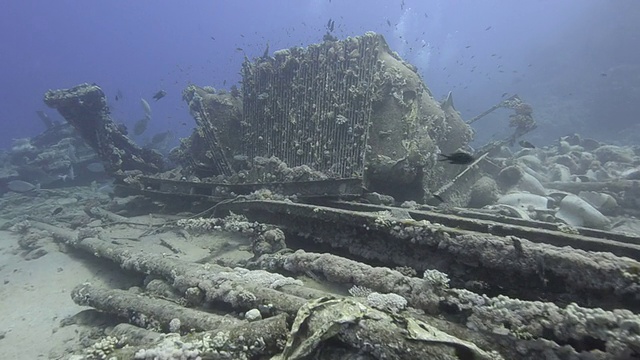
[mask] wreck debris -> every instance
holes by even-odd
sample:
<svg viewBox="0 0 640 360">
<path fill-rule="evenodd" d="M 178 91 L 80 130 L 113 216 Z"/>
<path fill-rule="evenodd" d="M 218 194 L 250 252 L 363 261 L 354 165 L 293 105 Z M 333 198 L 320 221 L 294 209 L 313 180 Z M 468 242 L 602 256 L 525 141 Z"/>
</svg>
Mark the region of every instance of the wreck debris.
<svg viewBox="0 0 640 360">
<path fill-rule="evenodd" d="M 286 345 L 281 354 L 277 355 L 273 360 L 301 360 L 312 354 L 317 353 L 319 347 L 325 339 L 334 337 L 353 348 L 372 355 L 376 359 L 422 359 L 426 358 L 451 359 L 459 359 L 459 354 L 464 353 L 475 359 L 498 360 L 503 358 L 496 352 L 485 352 L 475 345 L 445 333 L 426 323 L 408 316 L 392 315 L 366 306 L 351 299 L 320 298 L 307 303 L 299 310 Z M 375 346 L 382 343 L 393 344 L 393 346 Z"/>
<path fill-rule="evenodd" d="M 370 286 L 378 291 L 407 299 L 408 305 L 437 316 L 445 315 L 447 321 L 417 314 L 409 308 L 394 315 L 370 308 L 359 301 L 347 299 L 325 292 L 316 292 L 311 302 L 300 298 L 288 307 L 267 292 L 262 292 L 248 284 L 257 279 L 256 274 L 267 281 L 261 286 L 282 282 L 280 298 L 291 289 L 306 289 L 305 285 L 262 270 L 232 269 L 210 264 L 198 265 L 146 252 L 133 251 L 127 246 L 115 246 L 108 237 L 102 240 L 91 238 L 79 240 L 76 232 L 32 221 L 30 226 L 46 229 L 56 238 L 91 254 L 110 259 L 129 269 L 162 276 L 187 296 L 188 292 L 216 293 L 221 296 L 206 295 L 208 301 L 227 301 L 238 296 L 253 298 L 248 303 L 239 299 L 228 303 L 236 309 L 259 309 L 265 320 L 189 335 L 183 338 L 171 337 L 173 344 L 191 344 L 187 348 L 200 354 L 208 354 L 208 345 L 216 336 L 229 347 L 216 349 L 230 352 L 240 339 L 260 340 L 237 331 L 234 337 L 227 336 L 227 329 L 240 329 L 251 334 L 251 329 L 264 332 L 269 321 L 280 324 L 269 333 L 275 340 L 269 350 L 254 350 L 253 354 L 283 354 L 292 358 L 310 351 L 329 351 L 327 338 L 332 338 L 350 347 L 362 350 L 376 358 L 392 355 L 410 359 L 417 355 L 436 351 L 447 359 L 456 359 L 460 351 L 475 354 L 476 358 L 499 359 L 498 350 L 505 359 L 537 359 L 548 353 L 568 353 L 580 359 L 580 351 L 600 351 L 612 356 L 624 357 L 633 354 L 640 341 L 637 337 L 626 335 L 629 324 L 640 321 L 630 310 L 615 310 L 589 309 L 573 304 L 563 308 L 548 302 L 518 300 L 501 295 L 493 297 L 458 288 L 456 279 L 450 284 L 445 274 L 432 270 L 425 271 L 424 278 L 411 277 L 385 267 L 375 267 L 334 255 L 302 252 L 266 254 L 253 263 L 274 271 L 278 266 L 290 273 L 315 273 L 317 278 L 347 285 Z M 80 285 L 74 293 L 77 300 L 88 299 L 83 294 L 93 294 L 92 306 L 122 314 L 122 309 L 132 309 L 147 314 L 162 313 L 163 308 L 155 308 L 138 295 L 119 290 L 113 291 Z M 117 350 L 119 354 L 153 354 L 173 348 L 157 339 L 155 345 L 147 343 Z M 528 242 L 520 239 L 512 245 L 523 261 L 534 250 Z M 290 332 L 284 316 L 277 317 L 278 310 L 297 317 Z M 247 348 L 238 345 L 232 358 L 243 358 L 251 348 L 245 341 Z M 551 276 L 549 268 L 554 269 L 554 259 L 545 255 L 545 276 Z M 605 345 L 579 344 L 586 337 L 590 337 Z M 393 218 L 378 220 L 378 226 L 393 226 Z M 163 321 L 165 327 L 172 314 L 182 314 L 182 310 L 168 312 Z M 134 295 L 131 308 L 126 302 L 109 307 Z M 177 322 L 172 318 L 168 326 L 177 329 Z M 496 257 L 510 259 L 497 249 Z M 397 347 L 375 345 L 394 343 Z M 285 334 L 289 345 L 283 348 Z M 301 325 L 311 331 L 299 331 Z M 180 326 L 187 321 L 180 316 Z M 575 348 L 561 344 L 577 344 Z M 568 268 L 576 265 L 560 265 Z M 606 331 L 600 326 L 606 323 Z M 210 287 L 211 282 L 219 285 Z M 342 316 L 335 316 L 337 310 Z"/>
<path fill-rule="evenodd" d="M 110 172 L 132 170 L 140 170 L 147 173 L 157 173 L 163 169 L 163 161 L 161 155 L 150 150 L 141 148 L 134 144 L 111 119 L 106 97 L 97 85 L 83 84 L 70 89 L 60 90 L 50 90 L 45 95 L 44 100 L 47 105 L 58 110 L 63 117 L 70 123 L 106 165 Z"/>
<path fill-rule="evenodd" d="M 459 283 L 479 280 L 497 286 L 515 296 L 527 298 L 543 296 L 547 299 L 570 300 L 580 304 L 596 304 L 608 308 L 619 306 L 628 307 L 627 298 L 635 296 L 640 290 L 636 273 L 640 266 L 639 262 L 622 256 L 632 256 L 640 260 L 640 247 L 633 243 L 618 243 L 555 231 L 528 229 L 521 226 L 486 223 L 480 227 L 481 221 L 464 221 L 453 216 L 417 211 L 410 211 L 411 219 L 396 218 L 391 212 L 364 211 L 367 205 L 344 203 L 345 208 L 354 207 L 360 211 L 338 209 L 340 203 L 334 202 L 332 207 L 274 201 L 248 201 L 225 204 L 224 208 L 235 213 L 245 214 L 252 220 L 276 225 L 288 234 L 303 234 L 301 241 L 323 242 L 332 248 L 341 248 L 356 256 L 399 266 L 408 266 L 420 271 L 430 267 L 449 274 L 459 273 L 460 278 L 451 277 Z M 547 259 L 546 273 L 555 280 L 548 286 L 533 286 L 528 279 L 537 276 L 537 259 L 541 255 Z M 522 251 L 515 250 L 511 237 L 525 236 L 520 241 Z M 562 251 L 566 245 L 588 250 Z M 612 251 L 622 257 L 608 253 L 591 251 Z M 511 274 L 507 279 L 503 273 Z"/>
<path fill-rule="evenodd" d="M 26 239 L 19 244 L 30 249 L 30 226 L 48 232 L 64 244 L 110 260 L 126 269 L 160 278 L 144 292 L 100 289 L 83 283 L 72 293 L 75 300 L 142 325 L 178 333 L 141 344 L 132 356 L 152 359 L 174 349 L 186 357 L 215 356 L 238 359 L 267 354 L 294 360 L 318 351 L 357 350 L 376 358 L 421 358 L 426 354 L 446 359 L 475 358 L 508 358 L 538 359 L 547 356 L 582 358 L 593 356 L 631 357 L 638 354 L 637 301 L 640 291 L 640 248 L 637 235 L 605 232 L 612 224 L 603 213 L 618 213 L 617 203 L 633 209 L 637 192 L 637 158 L 633 151 L 568 137 L 561 139 L 555 149 L 523 148 L 515 157 L 506 146 L 535 127 L 532 107 L 513 95 L 496 106 L 515 110 L 509 119 L 514 135 L 481 149 L 479 159 L 459 174 L 437 163 L 437 153 L 464 150 L 471 133 L 454 108 L 451 92 L 443 103 L 436 103 L 414 69 L 389 50 L 382 37 L 370 33 L 361 37 L 280 51 L 243 64 L 243 90 L 229 93 L 191 86 L 183 94 L 199 127 L 171 156 L 184 166 L 183 170 L 157 174 L 162 164 L 146 163 L 141 149 L 127 147 L 125 132 L 110 122 L 106 103 L 98 87 L 48 93 L 46 98 L 70 120 L 109 161 L 109 170 L 143 170 L 116 174 L 120 186 L 136 194 L 218 202 L 201 213 L 165 224 L 160 221 L 137 222 L 90 204 L 84 208 L 86 217 L 102 219 L 75 232 L 31 219 L 12 226 Z M 217 259 L 215 249 L 195 262 L 184 258 L 189 243 L 161 238 L 162 231 L 179 228 L 186 241 L 200 235 L 197 230 L 239 232 L 251 238 L 241 251 L 253 252 L 253 259 Z M 406 199 L 423 201 L 428 194 L 440 200 L 446 191 L 447 205 L 437 209 L 408 202 L 404 208 L 326 200 L 328 196 L 360 195 L 366 187 L 397 196 L 384 199 L 389 206 Z M 227 341 L 253 329 L 270 332 L 274 344 L 265 352 L 259 337 L 247 343 Z M 147 226 L 141 237 L 115 237 L 98 227 L 116 225 L 136 229 Z M 306 248 L 312 243 L 315 251 L 329 249 L 357 259 L 375 260 L 377 267 L 336 255 L 290 251 L 286 246 Z M 90 354 L 105 354 L 123 346 L 121 336 L 98 341 Z M 570 183 L 605 182 L 614 178 L 629 182 L 618 192 Z M 544 188 L 548 183 L 595 192 L 573 195 Z M 485 209 L 469 210 L 452 207 L 468 203 L 467 190 L 476 192 L 476 202 Z M 213 333 L 185 334 L 193 329 L 201 332 L 228 320 L 235 333 L 225 328 Z M 153 252 L 140 245 L 149 239 L 163 249 Z M 79 119 L 90 119 L 99 131 L 90 133 Z M 204 306 L 229 313 L 225 318 L 204 312 Z M 555 173 L 543 173 L 547 159 L 555 165 Z M 311 279 L 324 287 L 313 288 L 296 276 Z M 15 145 L 28 153 L 33 150 L 28 142 Z M 228 212 L 228 218 L 198 218 L 208 213 L 218 217 Z M 347 286 L 356 299 L 346 297 Z M 338 284 L 338 288 L 325 287 L 327 282 Z M 624 172 L 615 162 L 628 165 Z"/>
<path fill-rule="evenodd" d="M 323 180 L 337 184 L 358 181 L 359 187 L 348 185 L 342 195 L 359 195 L 363 187 L 403 193 L 391 195 L 422 201 L 424 187 L 440 186 L 448 175 L 455 171 L 437 164 L 432 155 L 437 151 L 452 152 L 466 145 L 471 138 L 471 130 L 451 106 L 442 107 L 434 98 L 413 67 L 402 60 L 390 50 L 383 37 L 372 32 L 363 36 L 275 52 L 274 56 L 245 61 L 242 70 L 243 82 L 241 99 L 231 94 L 191 86 L 183 93 L 198 127 L 173 155 L 186 170 L 185 176 L 195 175 L 215 183 L 222 182 L 216 175 L 227 175 L 222 179 L 233 184 L 264 184 Z M 284 178 L 278 176 L 278 167 L 264 166 L 265 159 L 273 159 L 290 169 L 299 169 L 300 177 Z M 394 186 L 396 180 L 411 186 L 401 189 Z M 333 187 L 328 185 L 315 195 L 323 195 Z"/>
<path fill-rule="evenodd" d="M 157 329 L 166 331 L 170 329 L 170 322 L 174 319 L 180 319 L 181 326 L 177 329 L 174 328 L 172 332 L 182 332 L 210 330 L 226 326 L 238 325 L 240 321 L 229 317 L 221 316 L 185 307 L 166 300 L 142 296 L 129 291 L 113 289 L 104 289 L 87 284 L 81 284 L 72 290 L 71 297 L 77 305 L 90 306 L 101 311 L 113 314 L 125 319 L 134 324 L 143 328 Z"/>
</svg>

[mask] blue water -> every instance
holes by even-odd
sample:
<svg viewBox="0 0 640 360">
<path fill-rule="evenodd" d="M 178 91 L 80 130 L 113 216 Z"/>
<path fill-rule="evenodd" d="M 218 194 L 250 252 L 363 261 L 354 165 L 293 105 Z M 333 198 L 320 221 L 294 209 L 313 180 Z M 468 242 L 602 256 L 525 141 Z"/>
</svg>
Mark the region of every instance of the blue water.
<svg viewBox="0 0 640 360">
<path fill-rule="evenodd" d="M 53 120 L 65 121 L 42 103 L 45 90 L 71 87 L 84 82 L 99 84 L 108 95 L 114 118 L 132 127 L 143 115 L 140 98 L 150 101 L 154 116 L 149 129 L 137 142 L 169 128 L 180 137 L 188 136 L 194 124 L 180 95 L 188 83 L 227 89 L 239 81 L 239 70 L 245 54 L 250 58 L 261 56 L 268 42 L 272 52 L 278 49 L 306 45 L 321 41 L 328 19 L 335 20 L 335 34 L 339 39 L 374 31 L 384 35 L 393 50 L 418 68 L 435 97 L 439 99 L 449 91 L 453 91 L 456 107 L 466 120 L 500 101 L 503 93 L 516 94 L 533 105 L 540 126 L 529 138 L 539 142 L 552 141 L 562 134 L 575 131 L 601 139 L 613 139 L 639 122 L 636 108 L 640 90 L 640 2 L 634 0 L 502 1 L 407 0 L 403 1 L 287 0 L 265 1 L 148 1 L 3 0 L 0 9 L 0 100 L 0 148 L 10 147 L 13 139 L 36 135 L 45 128 L 34 112 L 44 109 Z M 476 123 L 477 141 L 481 143 L 504 130 L 508 121 L 505 114 Z M 161 88 L 168 96 L 156 102 L 150 98 Z M 123 97 L 115 101 L 118 90 Z"/>
</svg>

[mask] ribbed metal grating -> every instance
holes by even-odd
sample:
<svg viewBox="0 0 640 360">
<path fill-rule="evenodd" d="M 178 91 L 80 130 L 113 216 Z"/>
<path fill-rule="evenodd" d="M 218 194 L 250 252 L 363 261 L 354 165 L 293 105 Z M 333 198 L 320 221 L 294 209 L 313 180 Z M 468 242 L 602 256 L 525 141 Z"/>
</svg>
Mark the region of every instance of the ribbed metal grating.
<svg viewBox="0 0 640 360">
<path fill-rule="evenodd" d="M 242 150 L 249 159 L 259 156 L 266 157 L 276 156 L 290 167 L 306 165 L 335 179 L 346 178 L 363 178 L 364 162 L 373 96 L 373 77 L 377 69 L 377 54 L 380 39 L 378 35 L 368 34 L 364 36 L 335 42 L 329 41 L 306 48 L 295 48 L 276 52 L 273 58 L 267 57 L 243 64 L 243 127 Z"/>
</svg>

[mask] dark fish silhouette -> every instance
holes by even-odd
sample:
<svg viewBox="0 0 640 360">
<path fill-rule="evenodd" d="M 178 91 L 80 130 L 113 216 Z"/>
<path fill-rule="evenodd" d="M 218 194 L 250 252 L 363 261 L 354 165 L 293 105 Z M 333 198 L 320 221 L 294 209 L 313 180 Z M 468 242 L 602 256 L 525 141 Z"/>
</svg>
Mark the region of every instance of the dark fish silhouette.
<svg viewBox="0 0 640 360">
<path fill-rule="evenodd" d="M 171 136 L 174 135 L 172 131 L 169 130 L 167 131 L 155 134 L 152 138 L 150 142 L 150 146 L 154 146 L 159 144 L 165 141 Z"/>
<path fill-rule="evenodd" d="M 134 125 L 134 135 L 138 136 L 142 134 L 146 131 L 150 119 L 148 116 L 137 121 Z"/>
<path fill-rule="evenodd" d="M 52 216 L 54 216 L 62 212 L 63 208 L 61 207 L 57 207 L 54 211 L 53 209 Z"/>
<path fill-rule="evenodd" d="M 166 92 L 167 91 L 161 90 L 159 91 L 153 95 L 153 99 L 155 99 L 157 101 L 166 96 Z"/>
<path fill-rule="evenodd" d="M 468 164 L 474 161 L 475 159 L 471 154 L 464 152 L 457 152 L 452 154 L 448 155 L 441 153 L 437 155 L 444 157 L 443 158 L 438 160 L 439 161 L 447 161 L 451 164 L 455 164 L 462 165 Z"/>
<path fill-rule="evenodd" d="M 335 21 L 330 18 L 327 23 L 326 28 L 329 32 L 333 32 L 334 30 L 335 25 Z"/>
<path fill-rule="evenodd" d="M 525 140 L 520 140 L 519 143 L 520 146 L 524 148 L 533 149 L 537 148 L 531 143 Z"/>
</svg>

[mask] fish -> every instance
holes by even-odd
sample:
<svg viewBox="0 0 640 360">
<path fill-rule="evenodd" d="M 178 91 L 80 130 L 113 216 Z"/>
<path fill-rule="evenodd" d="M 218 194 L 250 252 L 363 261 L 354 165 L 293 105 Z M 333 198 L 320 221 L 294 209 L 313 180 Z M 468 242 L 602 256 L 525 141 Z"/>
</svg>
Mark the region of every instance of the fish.
<svg viewBox="0 0 640 360">
<path fill-rule="evenodd" d="M 443 157 L 444 158 L 437 160 L 440 161 L 447 161 L 451 164 L 465 165 L 471 163 L 476 160 L 475 159 L 471 154 L 464 152 L 456 152 L 449 155 L 444 154 L 440 153 L 438 155 Z"/>
<path fill-rule="evenodd" d="M 525 140 L 520 140 L 519 143 L 520 146 L 524 148 L 533 149 L 537 148 L 531 143 Z"/>
<path fill-rule="evenodd" d="M 146 117 L 150 118 L 152 113 L 151 108 L 148 102 L 143 98 L 141 98 L 141 104 L 145 113 Z"/>
<path fill-rule="evenodd" d="M 390 20 L 387 19 L 386 21 L 389 27 L 393 26 L 392 25 L 390 21 Z"/>
<path fill-rule="evenodd" d="M 166 91 L 162 90 L 160 90 L 153 95 L 153 99 L 155 99 L 157 101 L 166 96 Z"/>
<path fill-rule="evenodd" d="M 56 207 L 58 208 L 54 209 L 51 215 L 54 216 L 62 212 L 63 208 L 61 207 Z"/>
<path fill-rule="evenodd" d="M 123 95 L 120 89 L 118 89 L 115 96 L 115 100 L 118 101 L 123 98 Z"/>
<path fill-rule="evenodd" d="M 42 185 L 47 185 L 52 183 L 58 180 L 58 178 L 47 173 L 43 170 L 41 168 L 30 165 L 26 165 L 15 168 L 20 178 L 29 179 L 33 182 Z"/>
<path fill-rule="evenodd" d="M 485 28 L 485 31 L 487 31 L 493 28 L 491 27 L 493 26 L 487 26 L 489 27 Z"/>
<path fill-rule="evenodd" d="M 434 193 L 433 195 L 432 193 L 432 197 L 438 200 L 442 203 L 446 202 L 445 201 L 440 195 Z"/>
<path fill-rule="evenodd" d="M 335 21 L 330 18 L 327 23 L 326 27 L 329 32 L 333 32 L 334 30 L 335 25 Z"/>
<path fill-rule="evenodd" d="M 150 142 L 150 146 L 154 146 L 159 144 L 165 141 L 171 136 L 173 135 L 173 131 L 168 130 L 168 131 L 158 133 L 153 136 Z"/>
<path fill-rule="evenodd" d="M 9 190 L 20 193 L 23 193 L 31 191 L 37 188 L 36 185 L 34 185 L 28 182 L 21 180 L 11 180 L 7 185 L 9 189 Z"/>
<path fill-rule="evenodd" d="M 504 92 L 501 96 L 503 98 L 508 95 L 508 92 Z"/>
<path fill-rule="evenodd" d="M 98 173 L 105 172 L 105 168 L 103 164 L 100 162 L 92 162 L 86 166 L 89 171 L 94 173 Z"/>
<path fill-rule="evenodd" d="M 145 117 L 145 118 L 138 120 L 134 125 L 134 132 L 133 130 L 134 135 L 138 136 L 142 134 L 146 131 L 150 118 L 151 117 Z"/>
</svg>

